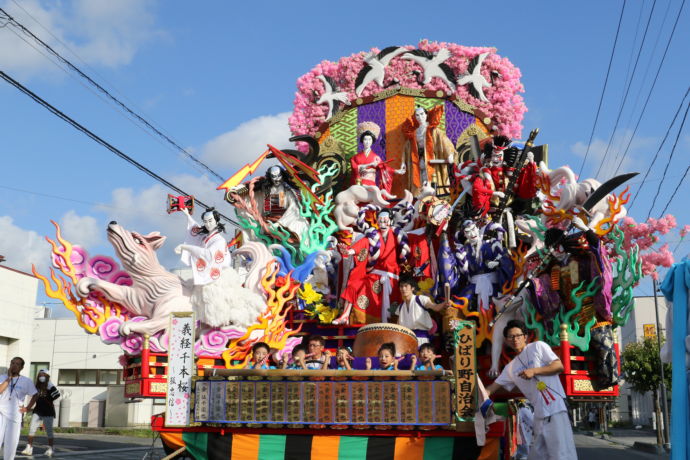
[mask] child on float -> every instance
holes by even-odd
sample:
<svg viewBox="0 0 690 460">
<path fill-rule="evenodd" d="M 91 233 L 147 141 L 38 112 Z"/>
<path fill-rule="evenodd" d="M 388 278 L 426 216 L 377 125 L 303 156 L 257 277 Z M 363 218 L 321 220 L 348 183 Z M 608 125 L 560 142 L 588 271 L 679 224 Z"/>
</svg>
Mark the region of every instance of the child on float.
<svg viewBox="0 0 690 460">
<path fill-rule="evenodd" d="M 327 370 L 330 362 L 331 355 L 328 350 L 324 351 L 325 347 L 325 339 L 319 335 L 313 335 L 308 337 L 307 342 L 307 352 L 305 364 L 307 370 Z"/>
<path fill-rule="evenodd" d="M 351 361 L 354 360 L 350 347 L 342 346 L 338 348 L 336 356 L 337 370 L 352 370 Z"/>
<path fill-rule="evenodd" d="M 389 342 L 381 345 L 378 351 L 379 367 L 376 369 L 372 369 L 372 362 L 371 358 L 367 358 L 366 363 L 366 370 L 397 370 L 398 362 L 396 358 L 396 348 L 394 343 Z"/>
<path fill-rule="evenodd" d="M 429 296 L 421 295 L 416 295 L 417 285 L 414 280 L 409 278 L 400 280 L 399 287 L 402 300 L 395 312 L 397 319 L 397 324 L 408 328 L 414 331 L 419 345 L 429 342 L 429 331 L 435 327 L 429 311 L 442 312 L 449 305 L 447 301 L 439 303 L 434 303 Z"/>
<path fill-rule="evenodd" d="M 252 361 L 246 365 L 245 369 L 275 369 L 275 366 L 269 365 L 270 352 L 270 348 L 268 344 L 264 342 L 256 342 L 252 347 Z"/>
<path fill-rule="evenodd" d="M 418 363 L 415 355 L 412 359 L 413 361 L 413 368 L 418 371 L 439 370 L 443 370 L 442 366 L 438 364 L 434 364 L 434 362 L 438 357 L 433 347 L 430 343 L 423 343 L 419 348 L 419 354 L 421 363 L 415 366 L 414 365 Z"/>
<path fill-rule="evenodd" d="M 305 363 L 307 352 L 307 347 L 303 344 L 299 344 L 293 348 L 292 353 L 292 362 L 288 363 L 287 355 L 284 355 L 282 363 L 282 369 L 289 369 L 293 370 L 297 369 L 302 370 L 307 368 Z"/>
</svg>

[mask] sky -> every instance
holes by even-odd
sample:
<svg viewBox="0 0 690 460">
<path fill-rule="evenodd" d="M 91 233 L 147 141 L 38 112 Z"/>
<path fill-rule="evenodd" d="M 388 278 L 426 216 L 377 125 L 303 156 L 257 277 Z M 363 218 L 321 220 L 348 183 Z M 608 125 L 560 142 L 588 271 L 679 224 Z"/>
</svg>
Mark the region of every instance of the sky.
<svg viewBox="0 0 690 460">
<path fill-rule="evenodd" d="M 375 47 L 417 44 L 421 38 L 470 46 L 492 46 L 521 70 L 527 112 L 523 121 L 523 137 L 536 127 L 541 130 L 537 142 L 549 144 L 549 167 L 568 165 L 578 172 L 590 139 L 623 4 L 621 0 L 572 2 L 494 1 L 490 6 L 474 2 L 354 2 L 341 5 L 329 2 L 201 2 L 122 0 L 27 1 L 0 0 L 0 7 L 224 178 L 263 152 L 267 143 L 289 148 L 287 119 L 292 110 L 297 78 L 323 60 L 333 60 Z M 159 231 L 169 239 L 159 251 L 159 259 L 169 268 L 181 266 L 172 249 L 183 240 L 185 216 L 165 212 L 168 189 L 45 110 L 9 84 L 0 80 L 0 197 L 0 251 L 9 267 L 29 272 L 32 264 L 46 274 L 51 252 L 43 237 L 56 235 L 50 220 L 58 221 L 67 239 L 84 247 L 92 254 L 114 254 L 106 240 L 106 224 L 113 220 L 141 233 Z M 653 168 L 651 163 L 690 83 L 686 46 L 690 41 L 688 9 L 683 10 L 657 81 L 634 137 L 633 133 L 683 0 L 656 1 L 639 60 L 637 56 L 653 2 L 627 0 L 600 114 L 582 176 L 606 180 L 614 174 L 615 160 L 633 137 L 620 172 L 642 172 L 630 182 L 633 194 L 640 188 L 644 172 L 651 171 L 629 213 L 637 222 L 659 215 L 690 162 L 690 128 L 681 131 L 672 160 L 668 160 L 686 105 L 682 110 Z M 216 188 L 221 182 L 132 120 L 75 75 L 57 65 L 41 47 L 0 18 L 0 69 L 107 141 L 170 182 L 232 216 L 232 210 Z M 680 227 L 690 222 L 686 201 L 690 187 L 686 179 L 666 211 L 676 216 Z M 690 249 L 675 231 L 665 238 L 680 260 Z M 632 75 L 628 97 L 619 118 L 626 81 Z M 649 281 L 637 290 L 640 295 L 652 294 Z M 618 116 L 618 128 L 605 155 Z M 660 183 L 661 189 L 655 205 L 652 200 Z"/>
</svg>

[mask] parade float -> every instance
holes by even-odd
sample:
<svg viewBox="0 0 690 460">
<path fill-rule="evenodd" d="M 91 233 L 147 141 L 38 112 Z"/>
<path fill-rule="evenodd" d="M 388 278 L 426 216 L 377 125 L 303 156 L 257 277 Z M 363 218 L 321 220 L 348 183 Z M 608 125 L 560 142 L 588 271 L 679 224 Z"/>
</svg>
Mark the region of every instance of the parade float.
<svg viewBox="0 0 690 460">
<path fill-rule="evenodd" d="M 112 222 L 106 231 L 116 257 L 93 255 L 57 234 L 51 241 L 54 271 L 42 278 L 48 296 L 62 301 L 84 330 L 121 349 L 127 398 L 166 398 L 166 411 L 151 420 L 169 450 L 199 458 L 297 458 L 509 458 L 516 453 L 518 394 L 503 394 L 490 421 L 478 411 L 478 377 L 488 385 L 512 356 L 503 348 L 503 328 L 509 319 L 524 319 L 532 337 L 550 344 L 565 365 L 561 379 L 569 402 L 611 401 L 618 395 L 619 353 L 613 330 L 625 324 L 633 307 L 633 288 L 643 275 L 642 258 L 624 223 L 628 173 L 603 182 L 578 178 L 569 167 L 548 164 L 548 147 L 537 142 L 537 129 L 524 136 L 521 121 L 525 110 L 519 69 L 491 48 L 422 41 L 415 46 L 397 46 L 357 53 L 334 62 L 323 61 L 299 79 L 290 123 L 295 149 L 279 149 L 272 145 L 218 187 L 238 221 L 235 231 L 215 211 L 193 210 L 193 197 L 168 197 L 168 209 L 188 214 L 188 239 L 174 248 L 194 276 L 186 281 L 161 266 L 155 254 L 166 238 L 156 232 L 141 234 Z M 274 366 L 287 359 L 306 336 L 325 338 L 327 370 L 249 369 L 255 343 L 267 343 Z M 432 343 L 444 370 L 408 370 L 421 342 Z M 381 343 L 395 342 L 399 363 L 394 371 L 369 370 Z M 338 370 L 335 351 L 351 346 L 351 369 Z M 417 289 L 412 298 L 401 296 L 400 283 Z M 268 164 L 265 175 L 251 175 Z M 429 314 L 425 305 L 440 306 Z"/>
</svg>

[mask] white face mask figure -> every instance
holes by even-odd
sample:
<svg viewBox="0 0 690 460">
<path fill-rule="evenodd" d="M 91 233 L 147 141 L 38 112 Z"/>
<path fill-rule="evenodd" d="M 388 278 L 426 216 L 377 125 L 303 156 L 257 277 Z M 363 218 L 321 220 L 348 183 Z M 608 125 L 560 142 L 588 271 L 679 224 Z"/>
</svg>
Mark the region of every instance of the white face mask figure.
<svg viewBox="0 0 690 460">
<path fill-rule="evenodd" d="M 378 222 L 379 228 L 380 230 L 385 231 L 389 229 L 390 227 L 390 214 L 387 212 L 383 212 L 379 214 L 377 222 Z"/>
<path fill-rule="evenodd" d="M 473 222 L 469 222 L 465 224 L 464 230 L 464 234 L 468 243 L 472 245 L 476 245 L 479 241 L 480 236 L 479 234 L 479 230 Z"/>
<path fill-rule="evenodd" d="M 274 166 L 269 169 L 269 171 L 270 179 L 272 183 L 273 186 L 277 186 L 281 185 L 282 181 L 282 172 L 279 166 Z"/>
<path fill-rule="evenodd" d="M 427 114 L 426 112 L 423 108 L 419 107 L 415 110 L 414 116 L 419 123 L 421 125 L 425 125 L 427 122 Z"/>
<path fill-rule="evenodd" d="M 205 212 L 202 216 L 203 225 L 209 233 L 213 232 L 217 227 L 217 222 L 214 216 L 213 212 Z"/>
<path fill-rule="evenodd" d="M 491 158 L 491 162 L 492 166 L 501 166 L 503 163 L 503 152 L 498 150 L 494 150 L 492 153 Z"/>
<path fill-rule="evenodd" d="M 39 376 L 38 379 L 39 382 L 44 383 L 45 383 L 47 379 L 46 378 L 45 376 Z"/>
<path fill-rule="evenodd" d="M 362 139 L 362 144 L 365 151 L 369 151 L 374 143 L 374 139 L 370 136 L 369 135 L 365 135 Z"/>
</svg>

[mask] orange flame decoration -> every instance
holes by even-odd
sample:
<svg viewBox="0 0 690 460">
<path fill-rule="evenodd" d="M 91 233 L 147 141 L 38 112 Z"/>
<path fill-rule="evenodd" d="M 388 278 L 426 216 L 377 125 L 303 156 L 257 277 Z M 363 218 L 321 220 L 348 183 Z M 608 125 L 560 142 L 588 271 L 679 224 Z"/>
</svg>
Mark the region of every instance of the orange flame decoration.
<svg viewBox="0 0 690 460">
<path fill-rule="evenodd" d="M 502 285 L 502 294 L 505 295 L 514 291 L 518 286 L 518 280 L 526 273 L 526 261 L 525 256 L 529 250 L 529 246 L 520 240 L 518 245 L 515 249 L 511 249 L 509 252 L 510 257 L 514 264 L 514 273 L 513 278 Z"/>
<path fill-rule="evenodd" d="M 598 223 L 594 229 L 595 233 L 601 236 L 605 235 L 612 231 L 614 226 L 621 216 L 620 215 L 623 205 L 627 204 L 630 199 L 629 186 L 628 186 L 617 196 L 614 194 L 609 195 L 607 200 L 609 209 L 608 215 Z"/>
<path fill-rule="evenodd" d="M 93 334 L 97 333 L 100 326 L 111 316 L 128 317 L 122 306 L 94 293 L 97 299 L 102 305 L 86 299 L 78 298 L 71 289 L 77 284 L 77 274 L 71 259 L 73 249 L 73 245 L 62 237 L 59 224 L 51 220 L 52 224 L 56 227 L 56 237 L 59 244 L 47 237 L 46 240 L 52 245 L 52 252 L 56 257 L 60 270 L 70 281 L 56 274 L 53 268 L 50 269 L 51 278 L 56 287 L 54 288 L 48 279 L 36 271 L 36 267 L 32 266 L 32 273 L 43 282 L 46 295 L 62 302 L 67 309 L 73 313 L 79 325 L 88 332 Z"/>
<path fill-rule="evenodd" d="M 222 354 L 226 368 L 244 368 L 251 357 L 251 348 L 253 344 L 259 341 L 267 343 L 271 349 L 283 349 L 289 338 L 300 332 L 301 326 L 295 330 L 288 329 L 285 317 L 292 307 L 285 305 L 294 298 L 299 287 L 299 283 L 293 283 L 289 273 L 283 286 L 277 288 L 276 283 L 278 268 L 273 261 L 267 264 L 266 273 L 260 284 L 268 294 L 267 303 L 268 307 L 258 319 L 259 323 L 249 327 L 244 335 L 229 342 L 227 350 Z M 250 340 L 251 336 L 258 336 L 254 331 L 263 331 L 263 336 Z M 239 361 L 239 364 L 232 364 L 233 361 Z"/>
<path fill-rule="evenodd" d="M 491 341 L 493 328 L 490 323 L 494 316 L 495 310 L 493 306 L 488 310 L 480 309 L 474 312 L 469 311 L 469 302 L 467 298 L 463 297 L 457 298 L 460 302 L 451 302 L 454 307 L 460 310 L 464 319 L 474 318 L 477 324 L 476 331 L 476 338 L 475 347 L 479 349 L 485 340 Z"/>
</svg>

